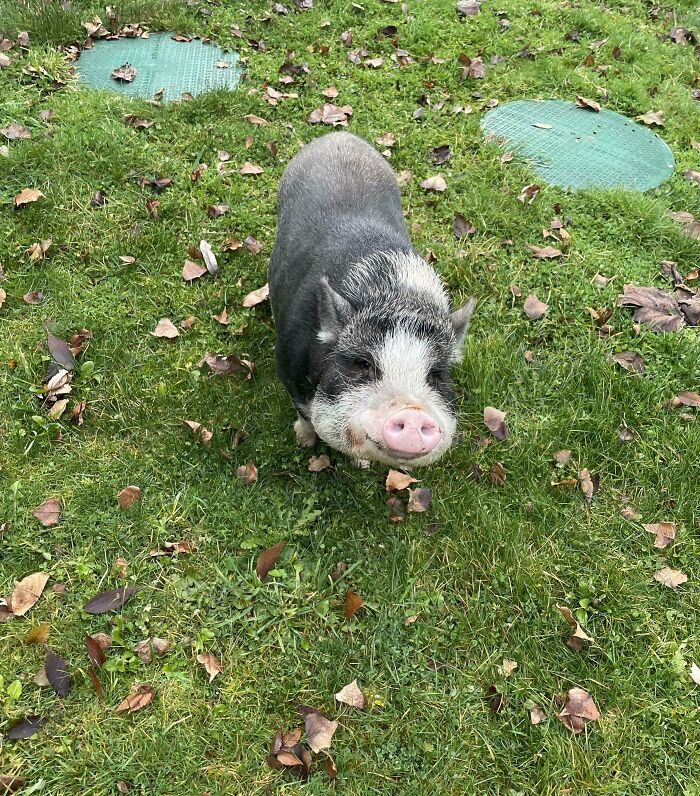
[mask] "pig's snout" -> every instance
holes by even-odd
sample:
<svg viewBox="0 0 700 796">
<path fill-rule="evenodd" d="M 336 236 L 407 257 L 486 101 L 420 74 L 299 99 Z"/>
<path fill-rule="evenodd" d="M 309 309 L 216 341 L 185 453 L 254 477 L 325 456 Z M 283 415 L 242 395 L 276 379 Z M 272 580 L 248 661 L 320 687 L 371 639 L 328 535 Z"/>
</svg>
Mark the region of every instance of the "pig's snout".
<svg viewBox="0 0 700 796">
<path fill-rule="evenodd" d="M 415 456 L 429 452 L 441 441 L 443 435 L 439 426 L 433 418 L 425 412 L 416 408 L 405 408 L 391 415 L 384 423 L 381 432 L 383 441 L 392 452 L 406 456 Z"/>
</svg>

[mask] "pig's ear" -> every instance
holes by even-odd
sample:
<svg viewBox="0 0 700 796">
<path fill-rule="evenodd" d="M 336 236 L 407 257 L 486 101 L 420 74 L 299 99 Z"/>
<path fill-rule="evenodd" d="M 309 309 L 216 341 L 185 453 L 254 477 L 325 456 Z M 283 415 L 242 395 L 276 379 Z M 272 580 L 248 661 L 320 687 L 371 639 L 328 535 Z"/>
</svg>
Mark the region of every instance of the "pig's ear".
<svg viewBox="0 0 700 796">
<path fill-rule="evenodd" d="M 476 304 L 476 299 L 472 296 L 464 305 L 453 312 L 450 317 L 454 329 L 456 341 L 456 353 L 458 356 L 465 336 L 468 329 L 470 320 Z"/>
<path fill-rule="evenodd" d="M 351 304 L 333 289 L 325 276 L 320 282 L 318 290 L 319 308 L 319 319 L 320 327 L 318 331 L 318 340 L 323 343 L 332 343 L 336 341 L 342 329 L 346 324 L 353 312 Z"/>
</svg>

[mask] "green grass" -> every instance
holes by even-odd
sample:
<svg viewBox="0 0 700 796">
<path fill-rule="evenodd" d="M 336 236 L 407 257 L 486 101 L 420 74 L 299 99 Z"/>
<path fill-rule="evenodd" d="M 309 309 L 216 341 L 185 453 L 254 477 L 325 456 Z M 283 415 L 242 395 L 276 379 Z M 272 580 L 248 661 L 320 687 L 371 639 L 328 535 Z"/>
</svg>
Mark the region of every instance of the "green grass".
<svg viewBox="0 0 700 796">
<path fill-rule="evenodd" d="M 125 779 L 142 796 L 328 793 L 322 755 L 307 783 L 264 765 L 268 745 L 277 728 L 298 725 L 295 702 L 315 705 L 341 721 L 331 751 L 338 765 L 338 791 L 347 794 L 700 794 L 700 693 L 689 677 L 690 662 L 699 662 L 700 420 L 685 421 L 663 401 L 700 384 L 698 331 L 662 336 L 634 331 L 628 310 L 614 309 L 612 337 L 600 338 L 586 307 L 612 308 L 624 282 L 665 286 L 657 262 L 673 259 L 684 274 L 700 261 L 700 243 L 683 235 L 667 212 L 685 209 L 700 217 L 700 191 L 680 173 L 697 165 L 698 107 L 689 94 L 699 70 L 692 48 L 663 38 L 674 24 L 698 25 L 692 2 L 654 20 L 647 2 L 486 2 L 477 18 L 459 19 L 452 0 L 409 0 L 406 18 L 399 5 L 366 0 L 364 13 L 339 0 L 316 0 L 315 9 L 268 18 L 265 2 L 189 5 L 177 2 L 119 4 L 120 19 L 208 35 L 225 46 L 240 46 L 231 24 L 268 47 L 247 50 L 248 74 L 240 88 L 158 108 L 107 93 L 50 86 L 66 70 L 53 47 L 82 37 L 80 23 L 104 12 L 103 4 L 0 0 L 0 34 L 29 30 L 30 49 L 0 73 L 0 127 L 15 119 L 33 131 L 0 159 L 0 256 L 7 299 L 0 313 L 0 520 L 13 523 L 0 542 L 0 594 L 9 595 L 14 581 L 43 568 L 52 575 L 45 593 L 27 616 L 0 624 L 0 674 L 4 682 L 0 772 L 26 776 L 26 793 L 104 795 Z M 299 143 L 323 132 L 305 121 L 331 83 L 354 109 L 350 129 L 371 140 L 391 130 L 397 138 L 390 164 L 416 175 L 403 192 L 417 247 L 432 250 L 457 302 L 474 293 L 480 300 L 462 364 L 456 371 L 462 441 L 440 465 L 419 474 L 435 493 L 429 511 L 396 526 L 387 522 L 382 467 L 361 472 L 330 450 L 333 469 L 312 475 L 291 434 L 292 409 L 273 369 L 273 328 L 268 305 L 244 311 L 239 300 L 263 282 L 274 234 L 276 184 Z M 606 106 L 631 117 L 661 108 L 678 169 L 661 187 L 644 195 L 544 188 L 530 208 L 515 200 L 533 176 L 522 163 L 501 164 L 498 147 L 479 143 L 480 107 L 490 98 L 599 96 L 607 89 Z M 72 396 L 88 403 L 83 427 L 50 421 L 35 395 L 48 366 L 43 323 L 49 319 L 62 337 L 87 326 L 94 336 L 79 360 Z M 30 627 L 51 623 L 50 646 L 71 663 L 72 691 L 63 701 L 32 683 L 45 652 L 23 642 Z M 264 251 L 220 253 L 221 274 L 186 285 L 180 275 L 187 248 L 205 237 L 218 253 L 225 238 L 253 234 Z M 575 738 L 555 718 L 555 696 L 576 685 L 591 691 L 603 717 Z M 560 261 L 536 261 L 523 244 L 540 242 L 558 204 L 571 221 L 571 247 Z M 196 368 L 204 351 L 245 354 L 257 364 L 253 377 L 213 378 Z M 290 88 L 300 95 L 271 108 L 260 96 L 264 82 L 275 86 L 288 49 L 311 70 Z M 112 632 L 101 704 L 88 680 L 83 635 Z M 96 592 L 127 583 L 143 588 L 117 616 L 89 617 L 80 608 Z M 486 433 L 480 418 L 487 403 L 507 410 L 511 437 L 483 448 L 469 443 Z M 573 654 L 557 603 L 577 609 L 596 644 Z M 550 486 L 582 467 L 600 475 L 600 489 L 588 510 L 578 489 Z M 157 219 L 149 217 L 137 176 L 172 176 Z M 154 703 L 129 718 L 113 711 L 137 680 L 154 685 Z M 385 64 L 376 71 L 351 64 L 338 35 L 346 29 Z M 276 572 L 262 585 L 253 571 L 259 551 L 281 539 L 289 541 Z M 512 282 L 551 304 L 545 319 L 531 323 L 508 289 Z M 416 63 L 400 69 L 375 31 L 392 23 Z M 131 652 L 135 643 L 153 634 L 170 640 L 168 655 L 146 666 Z M 50 717 L 35 737 L 7 742 L 3 730 L 34 711 Z M 659 552 L 640 524 L 669 519 L 679 526 L 676 544 Z M 469 465 L 499 461 L 507 472 L 505 487 L 467 480 Z M 64 511 L 57 527 L 41 528 L 30 511 L 51 495 L 60 495 Z M 340 707 L 332 695 L 356 677 L 369 700 L 364 712 Z M 174 342 L 149 335 L 162 315 L 177 321 L 192 314 L 198 320 Z M 633 377 L 611 363 L 609 354 L 629 348 L 645 356 L 646 375 Z M 483 53 L 487 78 L 460 82 L 457 55 Z M 152 548 L 185 537 L 197 545 L 189 557 L 149 558 Z M 689 582 L 672 592 L 652 580 L 664 564 L 686 571 Z M 220 655 L 225 671 L 210 685 L 195 657 L 204 650 Z M 114 495 L 128 483 L 142 486 L 143 502 L 122 512 Z M 450 221 L 460 211 L 479 229 L 466 243 L 454 239 Z M 215 432 L 209 449 L 194 440 L 179 419 L 195 419 Z M 46 198 L 16 213 L 11 197 L 24 187 L 38 187 Z M 439 169 L 425 162 L 426 149 L 449 142 L 454 157 Z M 348 586 L 368 601 L 350 622 L 341 613 Z M 428 194 L 417 183 L 440 170 L 449 184 L 444 195 Z M 249 487 L 234 477 L 237 466 L 250 460 L 259 466 L 259 482 Z M 30 264 L 25 248 L 46 237 L 54 241 L 45 261 Z M 493 682 L 506 694 L 506 706 L 494 716 L 484 695 Z M 150 130 L 135 131 L 121 122 L 127 111 L 155 120 Z M 544 706 L 550 721 L 531 727 L 525 707 L 532 701 Z M 604 74 L 583 65 L 591 42 L 603 40 L 594 63 L 611 65 Z M 231 152 L 232 174 L 224 177 L 214 169 L 219 148 Z M 411 117 L 423 93 L 446 108 Z M 21 71 L 27 62 L 44 65 L 52 78 L 32 79 Z M 551 453 L 571 448 L 573 464 L 558 472 Z M 220 201 L 231 206 L 227 216 L 209 221 L 205 208 Z M 245 159 L 265 167 L 258 178 L 237 175 Z M 21 297 L 30 290 L 43 290 L 45 303 L 27 307 Z M 519 664 L 507 680 L 496 670 L 506 656 Z M 623 420 L 637 432 L 631 444 L 616 438 Z M 232 318 L 227 330 L 210 319 L 226 305 Z M 251 112 L 270 120 L 268 127 L 252 127 L 242 117 Z M 636 522 L 620 516 L 627 498 L 641 515 Z M 350 566 L 335 585 L 328 577 L 339 560 Z M 106 208 L 89 207 L 98 188 L 110 198 Z M 210 167 L 195 184 L 188 177 L 199 160 Z M 603 289 L 590 283 L 596 272 L 616 278 Z M 231 450 L 232 429 L 243 427 L 248 438 Z M 129 561 L 125 580 L 112 570 L 119 556 Z M 503 33 L 494 12 L 503 9 L 513 25 Z M 454 103 L 473 105 L 471 115 L 449 113 Z M 15 679 L 23 685 L 18 701 L 5 693 Z M 43 107 L 54 110 L 48 125 L 37 118 Z M 535 59 L 515 56 L 528 43 Z M 492 53 L 511 57 L 491 66 Z"/>
</svg>

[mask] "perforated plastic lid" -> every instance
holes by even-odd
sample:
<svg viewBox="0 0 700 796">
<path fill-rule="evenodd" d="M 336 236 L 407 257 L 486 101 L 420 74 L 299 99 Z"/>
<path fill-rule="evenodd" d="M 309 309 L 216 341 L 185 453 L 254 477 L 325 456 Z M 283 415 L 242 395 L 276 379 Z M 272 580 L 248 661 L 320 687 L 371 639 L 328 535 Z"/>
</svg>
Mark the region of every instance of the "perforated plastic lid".
<svg viewBox="0 0 700 796">
<path fill-rule="evenodd" d="M 186 43 L 172 40 L 172 32 L 150 33 L 149 38 L 122 38 L 111 40 L 97 40 L 91 49 L 83 50 L 77 62 L 76 67 L 81 82 L 94 88 L 107 89 L 129 95 L 150 98 L 161 88 L 165 88 L 163 100 L 176 99 L 185 92 L 195 95 L 210 89 L 226 87 L 233 89 L 238 85 L 242 72 L 237 53 L 224 51 L 215 44 L 207 44 L 195 39 Z M 136 76 L 132 82 L 121 82 L 111 78 L 112 71 L 128 62 L 137 69 Z"/>
<path fill-rule="evenodd" d="M 617 113 L 604 109 L 597 112 L 579 107 L 574 103 L 558 100 L 520 100 L 507 103 L 487 113 L 480 124 L 487 134 L 491 133 L 507 147 L 530 161 L 532 169 L 546 182 L 569 188 L 602 187 L 622 187 L 642 191 L 658 186 L 671 175 L 675 163 L 670 149 L 662 139 L 648 129 Z"/>
</svg>

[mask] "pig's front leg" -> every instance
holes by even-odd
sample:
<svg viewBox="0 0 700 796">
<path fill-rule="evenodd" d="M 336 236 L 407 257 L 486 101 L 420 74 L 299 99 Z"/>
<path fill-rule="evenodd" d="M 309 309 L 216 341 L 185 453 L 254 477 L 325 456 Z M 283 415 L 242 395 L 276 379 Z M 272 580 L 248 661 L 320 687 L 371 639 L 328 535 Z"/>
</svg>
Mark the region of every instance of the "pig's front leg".
<svg viewBox="0 0 700 796">
<path fill-rule="evenodd" d="M 298 445 L 306 448 L 314 446 L 317 440 L 317 436 L 312 423 L 299 416 L 298 417 L 294 424 L 294 429 L 296 440 Z"/>
</svg>

